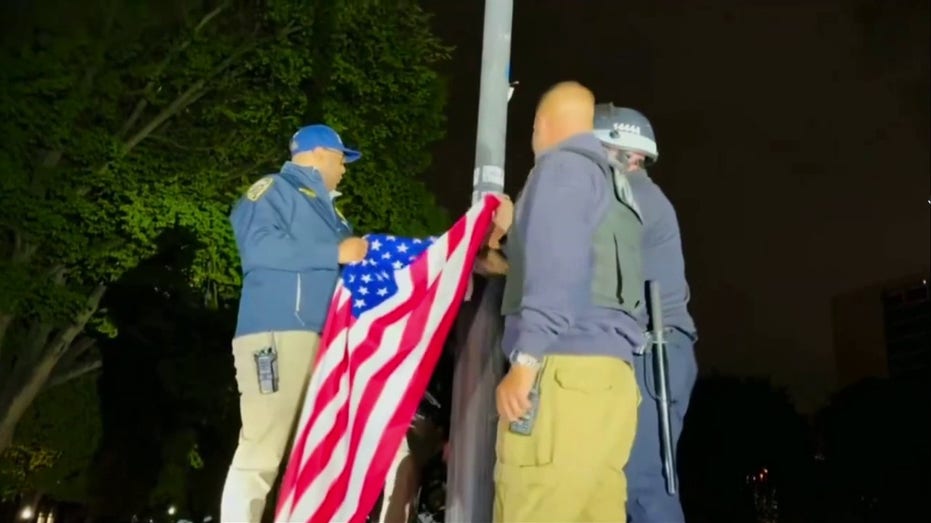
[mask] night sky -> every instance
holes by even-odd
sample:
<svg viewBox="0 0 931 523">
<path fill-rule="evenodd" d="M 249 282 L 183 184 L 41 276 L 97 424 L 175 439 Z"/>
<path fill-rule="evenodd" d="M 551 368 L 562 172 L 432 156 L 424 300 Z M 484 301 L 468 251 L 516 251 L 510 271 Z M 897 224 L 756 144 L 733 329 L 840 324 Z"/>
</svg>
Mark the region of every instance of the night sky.
<svg viewBox="0 0 931 523">
<path fill-rule="evenodd" d="M 927 2 L 810 1 L 805 3 L 732 1 L 515 0 L 511 63 L 511 79 L 521 81 L 509 107 L 507 190 L 515 196 L 532 164 L 530 138 L 534 106 L 545 88 L 558 81 L 575 78 L 594 90 L 599 101 L 639 108 L 651 119 L 658 136 L 661 159 L 651 172 L 678 210 L 699 335 L 698 358 L 703 371 L 772 376 L 776 383 L 788 386 L 802 410 L 819 406 L 835 388 L 830 299 L 839 292 L 926 270 L 929 265 L 929 180 L 929 8 Z M 443 67 L 449 88 L 447 140 L 435 147 L 435 162 L 427 182 L 451 212 L 460 213 L 469 202 L 474 153 L 484 1 L 426 0 L 438 34 L 456 48 L 452 61 Z"/>
</svg>

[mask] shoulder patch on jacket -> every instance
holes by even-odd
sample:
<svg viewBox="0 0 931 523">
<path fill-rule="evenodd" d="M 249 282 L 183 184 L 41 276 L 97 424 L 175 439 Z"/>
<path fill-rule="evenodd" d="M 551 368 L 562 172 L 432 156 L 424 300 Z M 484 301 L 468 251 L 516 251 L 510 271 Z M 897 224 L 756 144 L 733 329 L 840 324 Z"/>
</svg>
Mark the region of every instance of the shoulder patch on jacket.
<svg viewBox="0 0 931 523">
<path fill-rule="evenodd" d="M 248 190 L 246 194 L 247 199 L 254 202 L 259 200 L 264 194 L 274 183 L 274 178 L 271 176 L 267 176 L 254 183 Z"/>
</svg>

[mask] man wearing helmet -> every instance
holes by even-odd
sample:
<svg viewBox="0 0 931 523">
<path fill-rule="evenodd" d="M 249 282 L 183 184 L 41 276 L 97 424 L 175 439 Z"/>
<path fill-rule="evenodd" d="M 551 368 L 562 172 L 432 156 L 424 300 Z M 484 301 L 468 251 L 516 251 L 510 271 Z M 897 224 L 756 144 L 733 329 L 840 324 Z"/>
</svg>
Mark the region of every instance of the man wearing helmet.
<svg viewBox="0 0 931 523">
<path fill-rule="evenodd" d="M 697 337 L 694 323 L 688 311 L 689 289 L 686 279 L 680 232 L 674 208 L 662 191 L 650 178 L 644 167 L 658 159 L 658 150 L 652 126 L 645 116 L 633 109 L 616 107 L 611 103 L 596 104 L 594 133 L 602 143 L 617 174 L 622 174 L 643 221 L 642 247 L 644 280 L 660 282 L 661 308 L 664 321 L 668 363 L 672 445 L 676 448 L 692 390 L 697 376 L 697 366 L 693 348 Z M 678 497 L 667 493 L 663 473 L 657 394 L 655 389 L 652 357 L 639 356 L 635 358 L 636 377 L 644 399 L 639 406 L 637 432 L 632 454 L 626 468 L 629 483 L 627 509 L 631 523 L 652 522 L 662 523 L 683 522 L 684 517 Z M 645 311 L 638 319 L 643 328 L 647 328 L 649 318 Z"/>
</svg>

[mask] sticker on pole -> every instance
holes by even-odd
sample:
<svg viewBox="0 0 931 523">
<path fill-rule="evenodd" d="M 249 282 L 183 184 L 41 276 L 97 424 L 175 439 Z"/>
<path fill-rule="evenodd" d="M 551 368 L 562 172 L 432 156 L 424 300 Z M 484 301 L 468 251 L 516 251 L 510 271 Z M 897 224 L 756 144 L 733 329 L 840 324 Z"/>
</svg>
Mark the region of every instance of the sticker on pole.
<svg viewBox="0 0 931 523">
<path fill-rule="evenodd" d="M 502 187 L 504 186 L 504 171 L 501 167 L 489 165 L 474 168 L 473 177 L 473 185 L 476 187 L 482 186 L 484 188 L 488 188 L 489 186 Z"/>
<path fill-rule="evenodd" d="M 474 168 L 473 177 L 473 183 L 472 204 L 476 203 L 486 194 L 502 194 L 504 191 L 504 172 L 503 168 L 489 165 Z"/>
</svg>

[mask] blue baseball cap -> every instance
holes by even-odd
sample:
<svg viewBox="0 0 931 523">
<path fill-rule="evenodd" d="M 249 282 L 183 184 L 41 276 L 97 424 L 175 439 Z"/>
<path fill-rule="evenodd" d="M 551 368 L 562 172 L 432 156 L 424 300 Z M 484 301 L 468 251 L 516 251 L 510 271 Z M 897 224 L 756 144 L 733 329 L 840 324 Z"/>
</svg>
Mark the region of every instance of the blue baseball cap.
<svg viewBox="0 0 931 523">
<path fill-rule="evenodd" d="M 311 151 L 319 147 L 339 151 L 344 154 L 344 160 L 347 164 L 353 162 L 361 158 L 361 153 L 355 150 L 345 147 L 339 135 L 331 128 L 325 125 L 319 124 L 302 127 L 293 136 L 290 142 L 290 150 L 292 157 L 297 154 L 303 152 Z"/>
</svg>

